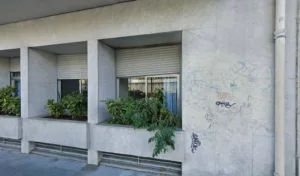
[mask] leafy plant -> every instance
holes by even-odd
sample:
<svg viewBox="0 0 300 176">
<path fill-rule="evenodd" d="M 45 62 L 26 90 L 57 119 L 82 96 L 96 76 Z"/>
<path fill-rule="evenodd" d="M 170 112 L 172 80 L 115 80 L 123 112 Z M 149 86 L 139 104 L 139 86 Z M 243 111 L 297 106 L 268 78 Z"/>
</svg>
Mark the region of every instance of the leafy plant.
<svg viewBox="0 0 300 176">
<path fill-rule="evenodd" d="M 78 117 L 83 116 L 87 114 L 87 100 L 84 96 L 77 92 L 73 92 L 73 93 L 66 95 L 61 101 L 66 109 L 69 110 L 70 113 L 73 119 L 77 118 Z"/>
<path fill-rule="evenodd" d="M 170 148 L 175 149 L 175 140 L 174 142 L 175 132 L 177 127 L 181 128 L 181 121 L 180 117 L 175 115 L 167 110 L 163 103 L 164 101 L 163 91 L 161 89 L 151 98 L 147 98 L 135 100 L 131 99 L 110 99 L 103 101 L 106 103 L 108 111 L 113 117 L 108 123 L 112 124 L 133 125 L 134 128 L 146 128 L 148 131 L 155 132 L 154 136 L 147 141 L 150 143 L 154 142 L 155 145 L 152 156 L 155 157 L 164 152 L 164 153 Z"/>
<path fill-rule="evenodd" d="M 110 124 L 114 124 L 127 125 L 131 125 L 132 123 L 131 119 L 129 118 L 123 117 L 125 118 L 113 118 L 109 119 L 108 123 Z"/>
<path fill-rule="evenodd" d="M 6 86 L 0 89 L 0 101 L 4 98 L 8 97 L 12 97 L 15 92 L 17 92 L 17 88 L 16 88 L 12 86 Z"/>
<path fill-rule="evenodd" d="M 156 98 L 163 104 L 165 100 L 164 92 L 162 91 L 165 89 L 162 88 L 160 89 L 155 89 L 154 94 L 154 98 Z"/>
<path fill-rule="evenodd" d="M 5 97 L 1 107 L 2 111 L 7 114 L 20 115 L 21 108 L 20 105 L 20 98 L 18 97 L 7 97 L 6 99 Z"/>
<path fill-rule="evenodd" d="M 0 111 L 6 113 L 4 114 L 16 115 L 20 115 L 21 107 L 20 102 L 20 98 L 18 97 L 14 97 L 14 93 L 16 93 L 18 89 L 12 86 L 7 86 L 0 89 Z"/>
<path fill-rule="evenodd" d="M 154 149 L 152 155 L 154 157 L 158 156 L 159 154 L 163 152 L 165 153 L 168 149 L 168 147 L 171 147 L 174 151 L 175 149 L 175 143 L 174 139 L 175 135 L 176 127 L 172 126 L 168 126 L 166 123 L 166 126 L 162 123 L 157 125 L 155 124 L 149 126 L 147 130 L 150 131 L 154 131 L 155 133 L 155 135 L 148 140 L 148 143 L 154 142 L 155 144 Z"/>
<path fill-rule="evenodd" d="M 60 117 L 65 113 L 65 109 L 63 104 L 60 102 L 54 102 L 54 100 L 52 99 L 48 100 L 47 99 L 46 107 L 50 115 L 56 117 L 54 118 L 58 118 Z"/>
<path fill-rule="evenodd" d="M 124 99 L 120 98 L 116 99 L 108 99 L 101 102 L 105 102 L 107 107 L 108 111 L 114 120 L 114 118 L 119 118 L 124 117 L 124 116 L 126 112 L 126 104 Z"/>
</svg>

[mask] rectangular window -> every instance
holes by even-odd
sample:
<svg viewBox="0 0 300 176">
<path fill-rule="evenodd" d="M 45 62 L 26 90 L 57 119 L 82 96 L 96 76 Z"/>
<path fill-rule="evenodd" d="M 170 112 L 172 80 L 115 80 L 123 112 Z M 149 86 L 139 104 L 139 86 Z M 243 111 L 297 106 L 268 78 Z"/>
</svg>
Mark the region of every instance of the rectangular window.
<svg viewBox="0 0 300 176">
<path fill-rule="evenodd" d="M 180 104 L 179 75 L 158 75 L 156 76 L 133 77 L 127 78 L 119 78 L 117 79 L 118 89 L 118 97 L 125 98 L 131 97 L 135 99 L 139 99 L 149 97 L 147 98 L 154 97 L 155 95 L 155 90 L 158 89 L 162 89 L 165 97 L 165 101 L 164 103 L 167 108 L 169 111 L 174 113 L 175 114 L 179 114 L 180 112 Z"/>
<path fill-rule="evenodd" d="M 21 87 L 20 76 L 20 72 L 11 72 L 10 75 L 10 82 L 11 86 L 13 86 L 17 88 L 17 93 L 16 91 L 15 96 L 21 97 Z"/>
<path fill-rule="evenodd" d="M 176 114 L 178 114 L 179 106 L 179 76 L 174 75 L 170 75 L 168 76 L 156 76 L 146 77 L 147 83 L 146 97 L 155 97 L 155 90 L 158 89 L 162 89 L 164 94 L 165 99 L 164 103 L 168 110 L 173 113 Z"/>
<path fill-rule="evenodd" d="M 74 79 L 66 79 L 64 80 L 58 80 L 58 99 L 60 99 L 69 94 L 73 92 L 77 92 L 82 94 L 87 97 L 88 80 Z"/>
</svg>

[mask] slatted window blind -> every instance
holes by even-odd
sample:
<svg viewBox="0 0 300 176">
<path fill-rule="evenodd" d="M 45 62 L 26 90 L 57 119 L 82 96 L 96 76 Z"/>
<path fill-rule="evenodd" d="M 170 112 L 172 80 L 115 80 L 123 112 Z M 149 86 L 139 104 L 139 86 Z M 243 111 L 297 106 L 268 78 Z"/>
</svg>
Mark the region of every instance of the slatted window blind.
<svg viewBox="0 0 300 176">
<path fill-rule="evenodd" d="M 170 46 L 157 47 L 147 48 L 125 49 L 116 50 L 116 65 L 117 77 L 128 77 L 137 76 L 154 75 L 165 74 L 180 73 L 180 62 L 181 48 L 180 50 L 181 45 L 174 45 Z"/>
<path fill-rule="evenodd" d="M 58 79 L 87 79 L 88 75 L 87 77 L 87 54 L 77 54 L 75 55 L 58 55 L 57 59 L 57 63 Z"/>
</svg>

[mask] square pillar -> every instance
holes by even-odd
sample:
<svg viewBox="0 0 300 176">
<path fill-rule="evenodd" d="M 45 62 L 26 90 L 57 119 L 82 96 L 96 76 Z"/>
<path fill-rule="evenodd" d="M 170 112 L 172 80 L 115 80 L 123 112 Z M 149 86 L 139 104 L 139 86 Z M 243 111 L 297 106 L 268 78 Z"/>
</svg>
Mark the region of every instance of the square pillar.
<svg viewBox="0 0 300 176">
<path fill-rule="evenodd" d="M 109 118 L 109 115 L 106 108 L 105 103 L 99 101 L 111 98 L 116 98 L 116 84 L 115 61 L 115 50 L 97 40 L 88 40 L 88 78 L 89 82 L 88 91 L 88 123 L 91 125 L 95 125 Z M 98 165 L 101 158 L 101 153 L 93 149 L 89 148 L 88 151 L 88 164 Z M 90 131 L 88 135 L 91 136 L 91 131 Z"/>
<path fill-rule="evenodd" d="M 88 43 L 88 123 L 95 124 L 99 122 L 98 118 L 99 114 L 98 106 L 99 102 L 98 94 L 99 95 L 98 91 L 99 87 L 98 80 L 99 71 L 98 66 L 98 40 L 89 40 Z"/>
<path fill-rule="evenodd" d="M 21 103 L 21 115 L 24 119 L 32 117 L 44 116 L 48 115 L 45 105 L 48 99 L 57 99 L 57 81 L 56 56 L 52 54 L 37 50 L 26 47 L 22 47 L 21 50 L 21 96 L 22 94 Z M 21 142 L 21 153 L 29 154 L 32 149 L 34 149 L 35 145 L 34 143 L 27 140 L 24 135 Z M 23 131 L 26 130 L 23 125 Z"/>
<path fill-rule="evenodd" d="M 22 97 L 21 102 L 21 110 L 22 118 L 36 117 L 40 116 L 44 116 L 48 114 L 47 110 L 45 109 L 45 105 L 48 99 L 57 99 L 57 75 L 56 56 L 52 54 L 41 51 L 34 49 L 23 47 L 21 50 L 21 93 Z"/>
<path fill-rule="evenodd" d="M 94 165 L 98 165 L 101 159 L 102 155 L 100 152 L 90 149 L 88 151 L 88 164 Z"/>
<path fill-rule="evenodd" d="M 99 101 L 111 98 L 116 98 L 116 83 L 115 54 L 115 50 L 97 40 L 89 40 L 88 43 L 88 78 L 89 82 L 88 91 L 88 122 L 91 124 L 96 124 L 100 122 L 105 121 L 109 116 L 106 108 L 105 103 Z"/>
<path fill-rule="evenodd" d="M 21 153 L 28 154 L 35 148 L 35 144 L 32 142 L 30 142 L 24 139 L 22 139 L 21 144 Z"/>
</svg>

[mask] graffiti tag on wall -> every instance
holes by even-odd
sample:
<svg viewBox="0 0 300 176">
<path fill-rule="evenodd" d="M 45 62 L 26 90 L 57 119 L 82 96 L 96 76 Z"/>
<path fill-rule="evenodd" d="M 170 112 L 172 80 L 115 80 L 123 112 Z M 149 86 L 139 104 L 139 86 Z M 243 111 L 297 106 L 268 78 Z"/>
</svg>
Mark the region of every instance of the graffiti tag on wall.
<svg viewBox="0 0 300 176">
<path fill-rule="evenodd" d="M 197 134 L 193 133 L 191 137 L 192 141 L 191 145 L 191 149 L 192 153 L 196 152 L 194 151 L 197 150 L 198 147 L 201 146 L 201 143 Z"/>
<path fill-rule="evenodd" d="M 221 107 L 230 108 L 236 104 L 237 103 L 230 104 L 230 102 L 221 101 L 217 101 L 216 104 L 217 106 Z"/>
</svg>

